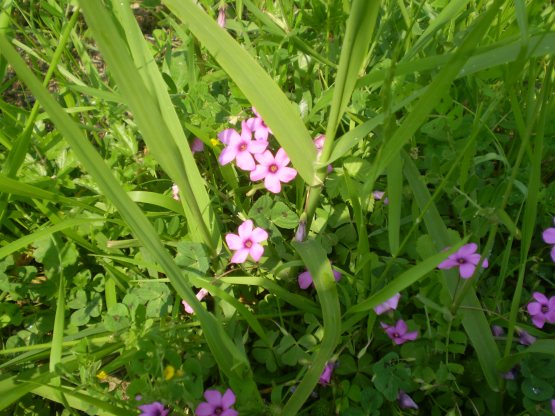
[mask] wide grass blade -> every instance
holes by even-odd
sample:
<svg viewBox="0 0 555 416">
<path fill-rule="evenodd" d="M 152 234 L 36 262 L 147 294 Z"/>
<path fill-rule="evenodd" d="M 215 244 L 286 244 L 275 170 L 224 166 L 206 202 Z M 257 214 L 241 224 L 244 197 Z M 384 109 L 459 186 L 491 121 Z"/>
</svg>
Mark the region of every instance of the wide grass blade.
<svg viewBox="0 0 555 416">
<path fill-rule="evenodd" d="M 197 168 L 180 123 L 167 91 L 167 87 L 152 57 L 148 53 L 142 36 L 135 20 L 131 24 L 121 4 L 128 6 L 127 2 L 114 2 L 114 7 L 123 15 L 121 24 L 125 27 L 125 39 L 114 21 L 114 16 L 107 11 L 100 1 L 83 1 L 82 6 L 87 22 L 119 88 L 123 97 L 133 112 L 138 126 L 149 149 L 163 168 L 179 186 L 190 232 L 195 240 L 204 242 L 215 256 L 217 248 L 221 246 L 221 237 L 214 212 L 211 206 L 205 183 Z"/>
<path fill-rule="evenodd" d="M 313 163 L 316 158 L 316 151 L 309 133 L 303 123 L 298 111 L 285 95 L 276 83 L 260 66 L 258 62 L 196 4 L 190 0 L 164 0 L 163 2 L 187 27 L 216 60 L 241 90 L 261 115 L 266 123 L 272 130 L 276 138 L 291 159 L 292 163 L 307 184 L 314 185 L 315 180 Z"/>
<path fill-rule="evenodd" d="M 471 287 L 461 304 L 460 311 L 463 326 L 474 348 L 488 384 L 493 391 L 499 391 L 499 376 L 494 364 L 499 360 L 500 354 L 490 329 L 489 324 L 474 290 Z M 424 222 L 435 246 L 436 251 L 439 252 L 452 244 L 445 225 L 434 202 L 430 202 L 431 196 L 418 170 L 409 156 L 403 152 L 404 166 L 404 174 L 413 192 L 416 203 L 421 211 L 429 204 L 428 208 L 424 214 Z M 452 298 L 455 297 L 460 278 L 456 272 L 449 271 L 444 272 L 446 285 Z"/>
<path fill-rule="evenodd" d="M 253 379 L 249 364 L 245 356 L 235 345 L 215 317 L 206 311 L 193 293 L 185 276 L 165 249 L 152 225 L 141 210 L 132 202 L 116 179 L 107 165 L 84 135 L 75 122 L 70 118 L 30 71 L 7 39 L 0 35 L 0 51 L 9 61 L 22 81 L 26 84 L 49 114 L 53 122 L 70 144 L 77 157 L 97 183 L 101 190 L 114 204 L 135 235 L 166 273 L 177 292 L 194 310 L 201 324 L 208 344 L 222 372 L 229 378 L 232 388 L 242 397 L 250 397 L 256 401 L 262 401 Z"/>
<path fill-rule="evenodd" d="M 322 309 L 324 335 L 319 349 L 315 354 L 310 367 L 293 394 L 283 408 L 282 415 L 296 415 L 315 387 L 326 364 L 331 358 L 340 337 L 340 308 L 337 291 L 337 285 L 333 277 L 331 266 L 327 258 L 326 252 L 316 240 L 311 240 L 301 243 L 292 244 L 301 257 L 312 277 L 320 302 Z"/>
</svg>

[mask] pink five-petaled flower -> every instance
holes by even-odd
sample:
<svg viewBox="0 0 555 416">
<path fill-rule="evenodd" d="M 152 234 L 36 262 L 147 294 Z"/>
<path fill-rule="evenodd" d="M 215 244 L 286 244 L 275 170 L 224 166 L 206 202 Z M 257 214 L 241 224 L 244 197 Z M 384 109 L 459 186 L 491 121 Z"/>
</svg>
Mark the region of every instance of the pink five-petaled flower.
<svg viewBox="0 0 555 416">
<path fill-rule="evenodd" d="M 528 313 L 531 315 L 533 324 L 539 328 L 543 328 L 545 321 L 555 325 L 555 295 L 548 299 L 544 294 L 537 292 L 533 293 L 534 302 L 530 302 L 527 306 Z"/>
<path fill-rule="evenodd" d="M 335 367 L 335 363 L 331 362 L 328 362 L 330 363 L 327 363 L 319 379 L 318 383 L 322 385 L 327 385 L 330 383 L 332 374 Z"/>
<path fill-rule="evenodd" d="M 184 300 L 182 300 L 182 304 L 186 313 L 191 314 L 195 313 L 194 312 L 194 311 L 190 305 Z M 203 288 L 196 294 L 197 299 L 200 301 L 208 294 L 208 291 L 207 290 Z"/>
<path fill-rule="evenodd" d="M 142 413 L 138 416 L 167 416 L 169 413 L 169 409 L 165 409 L 164 405 L 162 403 L 158 402 L 152 402 L 154 403 L 142 405 L 138 407 L 141 411 Z"/>
<path fill-rule="evenodd" d="M 400 390 L 398 394 L 397 398 L 400 408 L 405 409 L 411 408 L 416 409 L 420 408 L 418 406 L 410 396 L 402 390 Z"/>
<path fill-rule="evenodd" d="M 221 165 L 225 165 L 229 163 L 233 160 L 236 160 L 237 166 L 243 170 L 248 171 L 252 171 L 256 165 L 252 155 L 264 152 L 268 144 L 266 141 L 258 140 L 252 140 L 252 132 L 247 126 L 245 122 L 243 122 L 241 135 L 233 129 L 227 129 L 220 133 L 218 136 L 223 143 L 227 145 L 222 151 L 218 159 Z"/>
<path fill-rule="evenodd" d="M 385 331 L 389 338 L 393 340 L 395 344 L 400 345 L 408 341 L 412 341 L 416 339 L 418 335 L 418 331 L 407 332 L 408 328 L 404 320 L 398 320 L 394 327 L 386 324 L 382 322 L 380 324 Z"/>
<path fill-rule="evenodd" d="M 255 115 L 255 118 L 249 118 L 246 123 L 250 130 L 254 132 L 254 135 L 257 140 L 268 141 L 268 135 L 272 133 L 271 129 L 267 126 L 262 118 L 253 106 L 252 110 Z"/>
<path fill-rule="evenodd" d="M 460 276 L 464 279 L 471 278 L 480 259 L 480 254 L 476 253 L 477 246 L 474 242 L 463 246 L 456 252 L 452 254 L 445 260 L 438 265 L 438 269 L 450 269 L 454 267 L 459 267 Z M 481 267 L 488 268 L 488 260 L 484 259 Z"/>
<path fill-rule="evenodd" d="M 551 250 L 551 257 L 554 263 L 555 261 L 555 228 L 551 227 L 543 231 L 542 237 L 543 237 L 544 242 L 548 244 L 552 244 L 553 246 Z M 553 221 L 555 224 L 555 218 L 554 216 Z"/>
<path fill-rule="evenodd" d="M 311 275 L 308 270 L 298 275 L 298 283 L 300 288 L 304 290 L 313 285 L 313 280 Z M 332 270 L 334 278 L 336 282 L 340 280 L 342 276 L 341 277 L 341 273 L 335 270 Z"/>
<path fill-rule="evenodd" d="M 250 172 L 250 178 L 252 181 L 256 181 L 264 179 L 264 185 L 271 193 L 279 193 L 281 190 L 281 182 L 287 183 L 293 180 L 297 174 L 297 170 L 286 166 L 291 162 L 284 149 L 280 148 L 274 157 L 268 149 L 263 153 L 255 155 L 256 160 L 260 163 L 255 169 Z"/>
<path fill-rule="evenodd" d="M 244 263 L 250 253 L 253 260 L 257 262 L 261 257 L 265 249 L 259 243 L 266 241 L 268 237 L 268 233 L 261 228 L 257 227 L 253 229 L 253 220 L 246 220 L 238 227 L 238 235 L 229 233 L 225 237 L 228 247 L 235 252 L 232 257 L 231 262 L 234 263 Z"/>
<path fill-rule="evenodd" d="M 375 307 L 374 310 L 377 315 L 380 315 L 391 310 L 396 310 L 400 297 L 400 293 L 396 293 L 393 297 L 389 299 L 385 302 Z"/>
<path fill-rule="evenodd" d="M 196 416 L 237 416 L 238 412 L 230 407 L 237 401 L 235 395 L 229 387 L 223 395 L 218 390 L 206 390 L 204 394 L 206 401 L 199 404 L 195 411 Z"/>
</svg>

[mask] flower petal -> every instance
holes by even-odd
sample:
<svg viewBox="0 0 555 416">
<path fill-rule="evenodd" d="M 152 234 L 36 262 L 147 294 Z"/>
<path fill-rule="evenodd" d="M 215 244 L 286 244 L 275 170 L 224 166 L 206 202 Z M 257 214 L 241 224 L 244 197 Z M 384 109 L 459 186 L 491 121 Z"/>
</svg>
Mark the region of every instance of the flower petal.
<svg viewBox="0 0 555 416">
<path fill-rule="evenodd" d="M 443 262 L 439 263 L 437 267 L 440 269 L 450 269 L 454 267 L 457 267 L 459 264 L 456 260 L 452 259 L 451 256 L 444 260 Z"/>
<path fill-rule="evenodd" d="M 400 334 L 405 334 L 408 328 L 404 320 L 400 319 L 401 320 L 398 320 L 395 326 L 395 330 Z"/>
<path fill-rule="evenodd" d="M 306 271 L 298 275 L 298 283 L 300 288 L 304 290 L 308 288 L 313 282 L 312 278 L 309 272 L 307 271 Z"/>
<path fill-rule="evenodd" d="M 541 313 L 541 304 L 537 302 L 530 302 L 527 306 L 527 310 L 530 315 L 536 315 Z"/>
<path fill-rule="evenodd" d="M 265 178 L 264 183 L 265 186 L 270 192 L 275 193 L 279 193 L 281 190 L 281 183 L 276 175 L 271 174 L 273 175 L 268 174 Z"/>
<path fill-rule="evenodd" d="M 283 167 L 278 170 L 277 175 L 280 181 L 283 182 L 287 183 L 291 181 L 296 177 L 297 173 L 298 172 L 294 169 L 289 167 Z"/>
<path fill-rule="evenodd" d="M 223 149 L 219 156 L 218 160 L 221 165 L 225 165 L 229 163 L 236 158 L 237 154 L 237 148 L 234 146 L 227 146 L 227 147 Z"/>
<path fill-rule="evenodd" d="M 464 245 L 458 250 L 457 254 L 462 257 L 465 256 L 465 257 L 472 254 L 476 252 L 477 248 L 477 244 L 473 243 L 469 243 L 469 244 Z"/>
<path fill-rule="evenodd" d="M 555 244 L 552 248 L 551 253 L 551 257 L 553 262 L 555 262 Z"/>
<path fill-rule="evenodd" d="M 538 328 L 542 329 L 546 321 L 545 317 L 543 314 L 539 314 L 534 316 L 533 315 L 532 320 L 533 324 Z"/>
<path fill-rule="evenodd" d="M 225 235 L 225 239 L 228 246 L 230 250 L 238 250 L 244 247 L 243 240 L 242 238 L 235 234 L 230 234 Z"/>
<path fill-rule="evenodd" d="M 470 263 L 463 263 L 465 264 L 461 264 L 459 269 L 460 275 L 463 279 L 467 279 L 471 277 L 473 274 L 476 267 L 474 264 Z"/>
<path fill-rule="evenodd" d="M 247 151 L 242 151 L 237 153 L 236 158 L 236 162 L 238 167 L 243 170 L 247 171 L 251 171 L 255 169 L 255 162 L 252 155 Z"/>
<path fill-rule="evenodd" d="M 534 299 L 543 305 L 544 304 L 548 304 L 548 298 L 543 294 L 539 292 L 534 292 L 532 296 Z"/>
<path fill-rule="evenodd" d="M 264 247 L 259 244 L 253 244 L 250 249 L 249 252 L 254 261 L 258 262 L 263 254 L 264 252 Z"/>
<path fill-rule="evenodd" d="M 543 240 L 548 244 L 555 244 L 555 228 L 549 228 L 545 230 L 544 231 L 542 235 Z"/>
<path fill-rule="evenodd" d="M 236 397 L 232 390 L 228 388 L 225 392 L 222 398 L 222 405 L 224 408 L 228 408 L 232 406 L 235 402 L 236 401 Z"/>
<path fill-rule="evenodd" d="M 198 407 L 196 408 L 195 413 L 196 416 L 213 416 L 214 414 L 215 407 L 208 403 L 204 402 L 200 403 Z"/>
<path fill-rule="evenodd" d="M 231 128 L 221 131 L 217 136 L 220 141 L 226 145 L 227 145 L 231 142 L 231 138 L 235 136 L 235 140 L 239 140 L 240 136 L 238 132 Z"/>
<path fill-rule="evenodd" d="M 263 153 L 266 149 L 268 145 L 268 142 L 264 140 L 257 140 L 253 141 L 251 140 L 248 144 L 248 145 L 247 149 L 250 153 L 255 154 Z"/>
<path fill-rule="evenodd" d="M 253 230 L 253 225 L 254 225 L 252 220 L 246 220 L 239 226 L 238 231 L 240 237 L 244 240 L 250 238 Z"/>
<path fill-rule="evenodd" d="M 278 164 L 278 166 L 285 166 L 289 164 L 290 160 L 285 151 L 282 147 L 277 152 L 275 158 L 276 164 Z"/>
<path fill-rule="evenodd" d="M 268 232 L 263 229 L 259 227 L 255 227 L 251 234 L 251 240 L 256 243 L 259 243 L 268 239 Z"/>
<path fill-rule="evenodd" d="M 250 171 L 250 177 L 251 181 L 258 181 L 263 179 L 267 175 L 268 171 L 267 167 L 261 164 L 256 166 L 254 170 Z"/>
<path fill-rule="evenodd" d="M 418 335 L 418 332 L 416 331 L 411 331 L 413 332 L 409 332 L 403 335 L 403 338 L 406 340 L 411 340 L 411 341 L 416 339 Z"/>
<path fill-rule="evenodd" d="M 239 250 L 235 252 L 230 261 L 233 263 L 243 263 L 245 262 L 247 258 L 249 253 L 249 249 L 245 248 Z"/>
<path fill-rule="evenodd" d="M 220 416 L 237 416 L 239 415 L 238 411 L 237 411 L 233 409 L 227 409 L 223 411 Z"/>
<path fill-rule="evenodd" d="M 220 392 L 216 390 L 206 390 L 204 394 L 204 396 L 208 403 L 214 406 L 221 406 L 222 396 Z"/>
<path fill-rule="evenodd" d="M 269 150 L 267 150 L 262 153 L 258 154 L 255 154 L 255 159 L 261 164 L 265 166 L 269 166 L 275 162 L 274 156 L 272 154 Z"/>
</svg>

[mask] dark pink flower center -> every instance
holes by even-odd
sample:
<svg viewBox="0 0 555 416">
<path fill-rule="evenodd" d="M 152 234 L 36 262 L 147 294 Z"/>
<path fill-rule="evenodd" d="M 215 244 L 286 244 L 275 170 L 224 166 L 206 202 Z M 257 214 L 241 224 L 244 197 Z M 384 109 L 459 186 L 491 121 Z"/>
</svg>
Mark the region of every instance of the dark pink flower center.
<svg viewBox="0 0 555 416">
<path fill-rule="evenodd" d="M 460 265 L 465 264 L 467 262 L 465 258 L 459 258 L 457 261 Z"/>
<path fill-rule="evenodd" d="M 221 415 L 223 412 L 223 408 L 220 406 L 219 406 L 214 409 L 214 414 L 217 415 Z"/>
<path fill-rule="evenodd" d="M 247 248 L 251 248 L 253 244 L 253 242 L 249 239 L 250 240 L 246 240 L 244 243 L 244 246 Z"/>
<path fill-rule="evenodd" d="M 270 168 L 268 168 L 271 173 L 274 173 L 278 171 L 278 166 L 275 164 L 273 164 L 268 167 Z"/>
<path fill-rule="evenodd" d="M 541 311 L 542 313 L 546 313 L 550 310 L 549 309 L 547 305 L 542 305 L 541 307 Z"/>
<path fill-rule="evenodd" d="M 241 143 L 238 149 L 242 152 L 246 150 L 248 146 L 247 143 L 243 143 L 245 142 Z"/>
</svg>

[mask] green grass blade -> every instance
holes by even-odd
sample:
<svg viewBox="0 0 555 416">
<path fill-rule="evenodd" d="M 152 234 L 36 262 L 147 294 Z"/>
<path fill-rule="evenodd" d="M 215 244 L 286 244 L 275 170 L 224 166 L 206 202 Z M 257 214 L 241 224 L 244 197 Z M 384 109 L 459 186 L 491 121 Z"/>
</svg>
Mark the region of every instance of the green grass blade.
<svg viewBox="0 0 555 416">
<path fill-rule="evenodd" d="M 152 192 L 140 191 L 129 191 L 128 195 L 130 199 L 137 203 L 141 203 L 148 204 L 160 207 L 180 214 L 184 213 L 182 206 L 175 200 L 169 196 L 156 193 Z"/>
<path fill-rule="evenodd" d="M 388 167 L 387 170 L 387 196 L 390 202 L 388 206 L 388 235 L 390 251 L 393 256 L 397 256 L 400 243 L 400 231 L 401 219 L 402 197 L 403 175 L 402 176 L 403 162 L 400 156 L 396 156 Z"/>
<path fill-rule="evenodd" d="M 287 153 L 298 172 L 309 185 L 313 185 L 315 181 L 313 163 L 316 158 L 316 151 L 309 133 L 303 123 L 296 108 L 287 98 L 278 86 L 260 66 L 247 51 L 240 46 L 235 40 L 191 0 L 164 0 L 163 3 L 181 20 L 228 74 L 261 115 L 266 123 L 272 130 L 277 140 Z"/>
<path fill-rule="evenodd" d="M 324 333 L 320 348 L 315 354 L 311 366 L 282 410 L 283 415 L 296 415 L 315 387 L 326 364 L 331 358 L 340 337 L 340 308 L 337 291 L 337 285 L 333 277 L 331 266 L 327 258 L 326 252 L 316 240 L 310 240 L 303 243 L 294 243 L 294 247 L 300 255 L 302 259 L 313 278 L 314 285 L 318 294 L 322 309 Z"/>
<path fill-rule="evenodd" d="M 215 317 L 206 311 L 193 293 L 186 278 L 162 244 L 155 230 L 143 213 L 130 199 L 119 184 L 109 168 L 73 120 L 69 117 L 30 71 L 7 39 L 0 35 L 0 50 L 13 67 L 22 81 L 26 84 L 49 114 L 53 122 L 70 144 L 77 157 L 95 180 L 99 188 L 114 204 L 134 234 L 162 267 L 179 295 L 188 302 L 194 310 L 201 324 L 208 344 L 222 372 L 229 377 L 232 388 L 241 397 L 250 397 L 257 401 L 261 401 L 257 387 L 253 380 L 248 361 L 231 340 Z"/>
<path fill-rule="evenodd" d="M 128 40 L 123 38 L 112 16 L 99 1 L 84 1 L 82 6 L 87 22 L 104 57 L 107 62 L 124 98 L 133 112 L 137 123 L 150 150 L 162 167 L 179 186 L 184 201 L 183 206 L 187 217 L 189 229 L 194 239 L 205 243 L 214 253 L 221 243 L 221 238 L 203 179 L 199 173 L 167 92 L 167 88 L 151 57 L 147 58 L 144 49 L 144 38 L 134 35 L 138 29 L 136 21 L 134 26 L 126 24 Z M 131 51 L 135 52 L 136 57 L 131 55 Z"/>
<path fill-rule="evenodd" d="M 471 287 L 461 304 L 462 324 L 476 353 L 488 384 L 492 390 L 499 391 L 499 376 L 494 364 L 499 360 L 500 354 L 491 332 L 489 324 L 474 290 Z M 451 245 L 447 229 L 433 201 L 424 214 L 424 222 L 438 252 Z M 428 190 L 420 175 L 418 170 L 408 155 L 403 154 L 404 162 L 404 174 L 412 190 L 416 203 L 420 210 L 424 210 L 431 198 Z M 455 296 L 460 277 L 455 273 L 445 272 L 446 284 L 452 298 Z"/>
<path fill-rule="evenodd" d="M 529 355 L 543 354 L 550 355 L 555 357 L 555 340 L 542 339 L 535 342 L 530 346 L 524 350 L 520 352 L 507 356 L 503 358 L 497 362 L 497 368 L 500 373 L 504 373 L 509 371 L 516 365 Z"/>
</svg>

